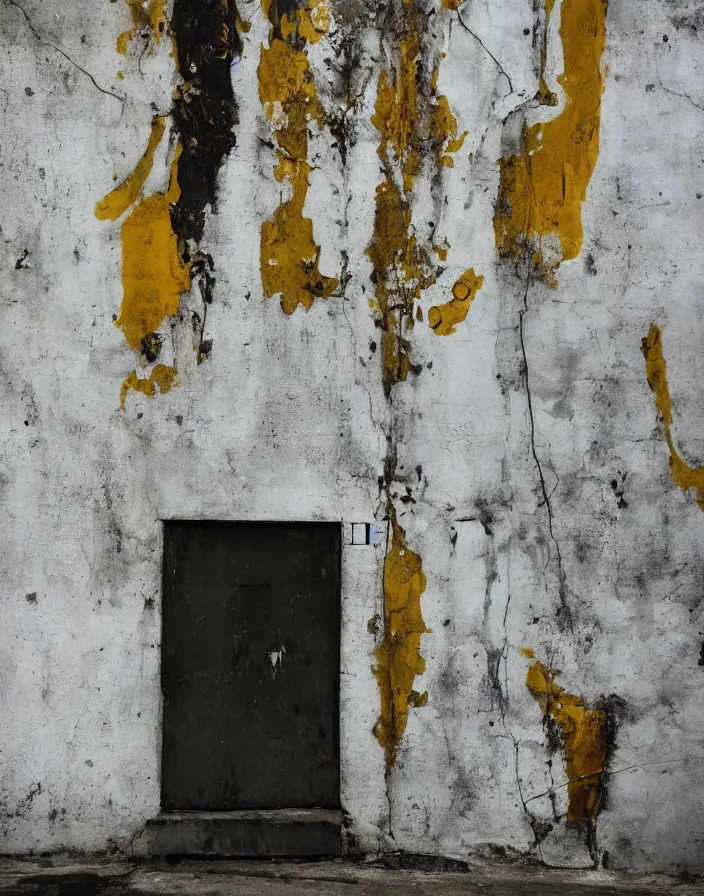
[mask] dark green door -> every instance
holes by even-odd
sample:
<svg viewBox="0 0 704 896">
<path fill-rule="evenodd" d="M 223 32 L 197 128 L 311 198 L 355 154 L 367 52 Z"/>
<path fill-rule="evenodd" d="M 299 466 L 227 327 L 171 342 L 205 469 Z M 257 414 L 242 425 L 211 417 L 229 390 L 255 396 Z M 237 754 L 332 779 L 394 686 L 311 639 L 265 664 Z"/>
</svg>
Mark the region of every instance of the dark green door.
<svg viewBox="0 0 704 896">
<path fill-rule="evenodd" d="M 165 523 L 162 654 L 162 689 L 164 697 L 162 764 L 162 809 L 219 811 L 264 808 L 339 808 L 339 763 L 340 525 L 323 523 L 235 523 L 178 521 Z"/>
</svg>

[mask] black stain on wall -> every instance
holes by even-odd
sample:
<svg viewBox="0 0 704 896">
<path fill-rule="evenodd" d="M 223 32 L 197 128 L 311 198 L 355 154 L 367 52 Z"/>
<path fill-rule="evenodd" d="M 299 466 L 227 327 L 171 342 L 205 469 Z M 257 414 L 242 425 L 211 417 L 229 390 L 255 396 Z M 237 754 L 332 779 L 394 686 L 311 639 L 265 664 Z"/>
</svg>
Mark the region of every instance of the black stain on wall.
<svg viewBox="0 0 704 896">
<path fill-rule="evenodd" d="M 171 25 L 177 48 L 177 60 L 179 72 L 184 82 L 178 89 L 173 112 L 173 119 L 183 147 L 178 169 L 181 196 L 172 208 L 171 217 L 174 231 L 180 239 L 199 241 L 203 235 L 206 206 L 215 207 L 217 175 L 225 159 L 236 143 L 234 128 L 238 121 L 237 107 L 232 87 L 230 68 L 235 59 L 241 55 L 242 45 L 237 29 L 238 14 L 234 0 L 175 0 Z"/>
</svg>

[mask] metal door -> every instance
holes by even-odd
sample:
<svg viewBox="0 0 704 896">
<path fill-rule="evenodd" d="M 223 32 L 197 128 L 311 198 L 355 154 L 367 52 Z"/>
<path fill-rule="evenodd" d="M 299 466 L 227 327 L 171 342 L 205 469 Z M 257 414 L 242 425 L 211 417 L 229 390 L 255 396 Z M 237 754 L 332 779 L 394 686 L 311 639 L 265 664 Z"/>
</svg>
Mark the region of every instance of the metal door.
<svg viewBox="0 0 704 896">
<path fill-rule="evenodd" d="M 177 521 L 165 523 L 162 653 L 162 689 L 164 697 L 162 761 L 162 809 L 223 811 L 245 809 L 339 807 L 339 761 L 340 525 L 323 523 L 237 523 Z"/>
</svg>

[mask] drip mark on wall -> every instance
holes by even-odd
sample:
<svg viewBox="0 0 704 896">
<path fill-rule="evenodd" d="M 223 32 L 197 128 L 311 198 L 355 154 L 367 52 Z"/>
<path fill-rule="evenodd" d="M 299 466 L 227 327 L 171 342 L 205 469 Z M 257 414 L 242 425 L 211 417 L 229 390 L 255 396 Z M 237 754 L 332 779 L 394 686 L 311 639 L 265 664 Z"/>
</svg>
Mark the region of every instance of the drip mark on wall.
<svg viewBox="0 0 704 896">
<path fill-rule="evenodd" d="M 314 120 L 321 129 L 325 123 L 325 114 L 320 103 L 306 51 L 307 44 L 319 41 L 329 31 L 330 23 L 327 0 L 313 0 L 300 6 L 283 0 L 261 0 L 262 10 L 271 23 L 268 47 L 261 46 L 258 72 L 259 95 L 267 117 L 275 125 L 274 135 L 277 144 L 274 174 L 278 183 L 288 185 L 293 193 L 289 199 L 281 202 L 272 219 L 263 223 L 261 230 L 260 264 L 263 289 L 268 298 L 280 293 L 282 310 L 291 315 L 300 304 L 308 311 L 316 298 L 328 298 L 338 286 L 338 280 L 324 275 L 319 271 L 320 246 L 315 243 L 312 220 L 304 216 L 311 166 L 308 160 L 308 123 Z"/>
<path fill-rule="evenodd" d="M 586 824 L 587 844 L 593 859 L 597 861 L 595 838 L 595 822 L 604 803 L 607 769 L 615 744 L 615 723 L 612 702 L 618 698 L 602 699 L 597 706 L 587 706 L 583 698 L 569 693 L 557 684 L 555 679 L 560 673 L 540 662 L 533 662 L 527 672 L 526 685 L 540 706 L 547 731 L 557 736 L 561 747 L 567 779 L 568 804 L 567 823 L 582 823 Z M 522 650 L 523 655 L 530 656 L 532 651 Z"/>
<path fill-rule="evenodd" d="M 421 36 L 427 28 L 422 11 L 410 2 L 404 2 L 400 15 L 401 36 L 398 42 L 394 71 L 382 70 L 379 77 L 375 110 L 371 120 L 381 136 L 377 153 L 381 161 L 384 178 L 377 187 L 373 241 L 367 253 L 374 266 L 375 306 L 378 325 L 382 332 L 382 373 L 384 389 L 387 394 L 396 383 L 406 380 L 409 372 L 420 370 L 411 363 L 411 347 L 407 334 L 413 329 L 416 306 L 425 289 L 436 282 L 437 270 L 431 256 L 432 248 L 443 261 L 448 250 L 443 246 L 425 245 L 418 237 L 413 220 L 413 192 L 416 179 L 422 170 L 425 158 L 433 168 L 431 174 L 455 164 L 452 156 L 463 144 L 467 132 L 458 135 L 458 126 L 446 97 L 437 92 L 438 71 L 445 54 L 439 54 L 430 80 L 422 59 Z"/>
<path fill-rule="evenodd" d="M 692 467 L 685 462 L 677 450 L 672 434 L 672 411 L 667 376 L 667 369 L 662 346 L 662 334 L 660 328 L 652 323 L 648 335 L 642 339 L 641 349 L 646 361 L 646 372 L 648 383 L 656 398 L 656 407 L 662 416 L 665 438 L 670 454 L 670 469 L 675 483 L 686 493 L 693 490 L 697 505 L 704 511 L 704 467 Z"/>
<path fill-rule="evenodd" d="M 427 585 L 420 556 L 408 548 L 404 530 L 398 523 L 393 505 L 389 502 L 390 544 L 384 564 L 383 584 L 384 602 L 384 638 L 376 653 L 377 665 L 373 668 L 380 689 L 381 708 L 374 732 L 381 746 L 385 749 L 388 767 L 392 767 L 407 724 L 409 707 L 426 705 L 428 697 L 427 691 L 420 695 L 413 687 L 415 677 L 425 672 L 425 661 L 420 652 L 420 636 L 428 631 L 422 618 L 421 597 Z"/>
<path fill-rule="evenodd" d="M 376 189 L 373 241 L 366 252 L 372 263 L 375 297 L 372 305 L 381 334 L 381 362 L 382 384 L 390 406 L 389 445 L 382 484 L 390 530 L 390 540 L 384 567 L 384 638 L 377 651 L 374 672 L 379 685 L 381 709 L 374 733 L 386 753 L 387 769 L 393 766 L 407 723 L 409 707 L 426 705 L 428 693 L 419 694 L 413 687 L 416 676 L 424 673 L 426 663 L 420 652 L 420 637 L 428 631 L 422 618 L 421 597 L 427 585 L 420 556 L 408 548 L 405 530 L 399 525 L 392 487 L 396 467 L 395 442 L 396 421 L 391 396 L 393 387 L 421 368 L 412 363 L 409 336 L 415 321 L 424 319 L 419 303 L 425 290 L 435 283 L 440 272 L 432 255 L 445 262 L 450 247 L 448 241 L 422 240 L 414 225 L 414 191 L 417 178 L 425 171 L 432 182 L 438 182 L 442 169 L 455 166 L 453 156 L 463 145 L 467 132 L 461 133 L 446 97 L 438 92 L 439 70 L 445 54 L 426 49 L 429 31 L 425 11 L 412 0 L 404 0 L 395 7 L 395 22 L 387 22 L 386 31 L 396 36 L 391 46 L 389 67 L 380 71 L 372 123 L 380 135 L 377 154 L 381 162 L 383 178 Z M 470 269 L 456 282 L 450 302 L 430 308 L 429 324 L 439 335 L 450 335 L 464 318 L 483 280 Z M 412 500 L 409 488 L 400 502 Z M 429 64 L 425 57 L 433 55 L 435 64 Z"/>
<path fill-rule="evenodd" d="M 562 262 L 576 258 L 581 250 L 583 239 L 581 208 L 599 154 L 599 133 L 604 76 L 601 63 L 605 43 L 607 0 L 562 0 L 560 33 L 564 55 L 564 72 L 557 78 L 565 93 L 564 107 L 558 116 L 548 121 L 523 126 L 519 153 L 499 159 L 500 183 L 494 219 L 495 238 L 500 256 L 529 262 L 533 270 L 555 286 L 555 273 Z M 545 83 L 546 46 L 541 50 L 541 70 L 538 102 L 553 106 L 552 94 Z M 555 0 L 545 0 L 546 19 L 550 17 Z"/>
</svg>

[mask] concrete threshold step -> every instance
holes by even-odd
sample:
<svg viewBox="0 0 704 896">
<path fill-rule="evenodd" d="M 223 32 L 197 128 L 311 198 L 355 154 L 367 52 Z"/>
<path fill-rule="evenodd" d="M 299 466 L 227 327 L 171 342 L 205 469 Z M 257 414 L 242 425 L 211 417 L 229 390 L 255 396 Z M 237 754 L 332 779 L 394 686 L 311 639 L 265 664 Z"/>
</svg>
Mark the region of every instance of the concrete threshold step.
<svg viewBox="0 0 704 896">
<path fill-rule="evenodd" d="M 134 855 L 139 856 L 214 856 L 246 858 L 320 857 L 340 855 L 342 812 L 338 810 L 306 809 L 285 809 L 281 810 L 252 810 L 227 812 L 183 811 L 163 813 L 148 821 L 143 832 L 134 844 Z"/>
</svg>

